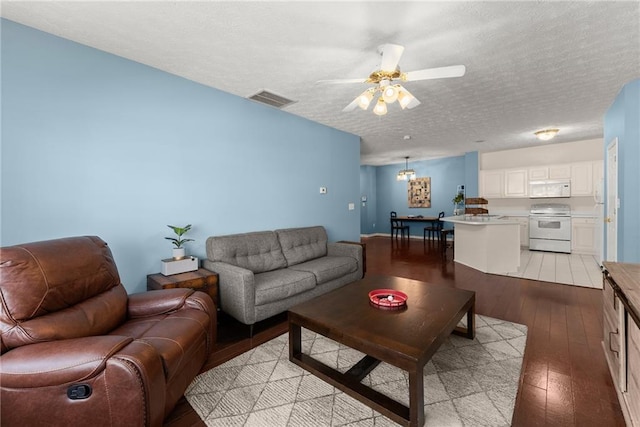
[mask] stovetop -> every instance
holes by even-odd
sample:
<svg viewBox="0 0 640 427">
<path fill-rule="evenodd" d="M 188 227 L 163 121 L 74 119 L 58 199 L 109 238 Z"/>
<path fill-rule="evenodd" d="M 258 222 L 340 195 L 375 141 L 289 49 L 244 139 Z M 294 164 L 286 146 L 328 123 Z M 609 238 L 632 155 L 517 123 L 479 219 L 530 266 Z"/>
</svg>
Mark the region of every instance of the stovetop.
<svg viewBox="0 0 640 427">
<path fill-rule="evenodd" d="M 532 215 L 562 216 L 571 216 L 571 209 L 570 205 L 566 204 L 544 203 L 542 204 L 535 204 L 531 206 L 530 213 Z"/>
</svg>

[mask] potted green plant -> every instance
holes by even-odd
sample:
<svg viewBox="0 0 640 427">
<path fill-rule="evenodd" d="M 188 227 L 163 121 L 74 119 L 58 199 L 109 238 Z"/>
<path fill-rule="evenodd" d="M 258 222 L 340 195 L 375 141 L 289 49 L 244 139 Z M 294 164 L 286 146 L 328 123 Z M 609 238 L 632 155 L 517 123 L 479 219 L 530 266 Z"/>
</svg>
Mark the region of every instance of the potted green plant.
<svg viewBox="0 0 640 427">
<path fill-rule="evenodd" d="M 455 207 L 454 210 L 454 215 L 459 215 L 460 213 L 460 204 L 464 202 L 464 194 L 462 193 L 458 193 L 452 200 L 453 203 Z"/>
<path fill-rule="evenodd" d="M 173 249 L 173 258 L 177 260 L 181 259 L 185 257 L 185 248 L 182 246 L 187 242 L 194 241 L 194 239 L 182 238 L 182 236 L 188 232 L 193 225 L 189 224 L 184 227 L 181 227 L 169 225 L 167 226 L 172 229 L 177 236 L 178 237 L 165 237 L 165 239 L 169 240 L 176 246 Z"/>
</svg>

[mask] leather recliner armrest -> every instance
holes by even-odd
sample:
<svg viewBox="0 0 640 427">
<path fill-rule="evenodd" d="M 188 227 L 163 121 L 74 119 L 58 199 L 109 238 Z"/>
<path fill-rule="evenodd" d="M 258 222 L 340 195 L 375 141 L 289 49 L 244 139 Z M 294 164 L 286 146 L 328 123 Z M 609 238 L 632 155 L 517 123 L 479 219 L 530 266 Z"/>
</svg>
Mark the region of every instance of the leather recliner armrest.
<svg viewBox="0 0 640 427">
<path fill-rule="evenodd" d="M 137 318 L 154 316 L 164 314 L 181 309 L 185 304 L 186 299 L 195 292 L 193 289 L 183 288 L 173 288 L 175 289 L 157 290 L 128 295 L 128 312 L 129 318 Z"/>
<path fill-rule="evenodd" d="M 44 387 L 80 381 L 91 376 L 104 369 L 107 360 L 134 340 L 130 337 L 116 336 L 95 336 L 32 344 L 16 348 L 2 355 L 1 359 L 0 380 L 2 387 L 13 388 L 25 388 Z"/>
<path fill-rule="evenodd" d="M 2 391 L 0 410 L 2 425 L 46 425 L 53 422 L 58 425 L 69 425 L 100 413 L 105 416 L 97 424 L 137 426 L 161 426 L 164 415 L 166 385 L 161 358 L 156 350 L 146 343 L 127 337 L 115 335 L 106 335 L 37 343 L 13 349 L 0 356 L 0 384 Z"/>
</svg>

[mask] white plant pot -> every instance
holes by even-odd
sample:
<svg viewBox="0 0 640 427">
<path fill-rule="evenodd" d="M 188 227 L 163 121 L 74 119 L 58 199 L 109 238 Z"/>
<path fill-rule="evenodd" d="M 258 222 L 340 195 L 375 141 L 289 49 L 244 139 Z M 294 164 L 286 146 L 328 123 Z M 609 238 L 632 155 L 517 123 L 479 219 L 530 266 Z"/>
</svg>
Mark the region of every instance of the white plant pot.
<svg viewBox="0 0 640 427">
<path fill-rule="evenodd" d="M 173 258 L 176 260 L 183 259 L 185 256 L 185 248 L 174 248 L 173 251 Z"/>
</svg>

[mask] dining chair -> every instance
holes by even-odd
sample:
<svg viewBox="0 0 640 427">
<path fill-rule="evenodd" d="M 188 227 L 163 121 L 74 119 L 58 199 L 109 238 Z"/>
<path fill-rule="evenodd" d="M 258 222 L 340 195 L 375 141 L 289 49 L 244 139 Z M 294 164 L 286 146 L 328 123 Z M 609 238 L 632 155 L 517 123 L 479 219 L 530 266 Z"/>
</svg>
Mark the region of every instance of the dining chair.
<svg viewBox="0 0 640 427">
<path fill-rule="evenodd" d="M 401 239 L 403 239 L 405 231 L 407 232 L 407 238 L 411 237 L 410 236 L 410 227 L 404 224 L 402 220 L 397 219 L 397 214 L 395 211 L 391 211 L 390 215 L 391 229 L 391 236 L 394 237 L 394 231 L 395 233 L 395 238 L 399 237 L 398 236 L 398 231 L 400 231 Z"/>
<path fill-rule="evenodd" d="M 430 239 L 440 239 L 440 231 L 442 230 L 443 224 L 441 220 L 444 216 L 446 212 L 442 211 L 438 214 L 438 220 L 430 223 L 429 225 L 424 227 L 423 236 L 425 242 L 428 234 Z"/>
<path fill-rule="evenodd" d="M 440 242 L 443 254 L 446 255 L 446 250 L 448 246 L 447 241 L 449 235 L 451 235 L 452 236 L 451 241 L 451 246 L 453 250 L 455 242 L 455 236 L 454 229 L 453 227 L 451 228 L 442 228 L 440 232 Z"/>
</svg>

